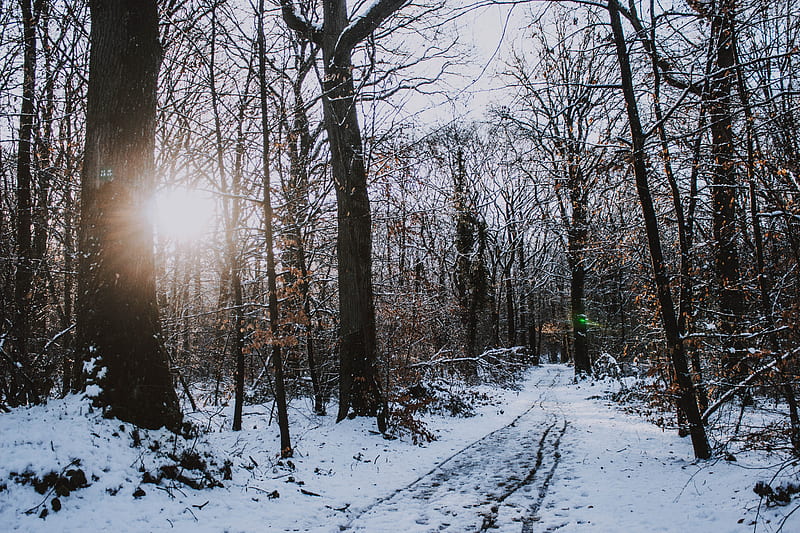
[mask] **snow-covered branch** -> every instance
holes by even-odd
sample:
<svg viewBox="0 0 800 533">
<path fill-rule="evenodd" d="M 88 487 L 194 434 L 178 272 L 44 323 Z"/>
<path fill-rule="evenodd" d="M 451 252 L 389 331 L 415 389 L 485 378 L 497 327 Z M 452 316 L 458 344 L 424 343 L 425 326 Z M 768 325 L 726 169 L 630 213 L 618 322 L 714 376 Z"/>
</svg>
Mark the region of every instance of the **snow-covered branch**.
<svg viewBox="0 0 800 533">
<path fill-rule="evenodd" d="M 757 369 L 745 379 L 738 384 L 732 387 L 724 393 L 713 403 L 706 409 L 701 418 L 703 422 L 707 422 L 708 418 L 716 411 L 733 395 L 739 390 L 750 385 L 758 377 L 771 370 L 778 370 L 778 364 L 783 362 L 800 353 L 800 346 L 794 349 L 785 353 L 781 356 L 775 359 L 769 363 Z"/>
</svg>

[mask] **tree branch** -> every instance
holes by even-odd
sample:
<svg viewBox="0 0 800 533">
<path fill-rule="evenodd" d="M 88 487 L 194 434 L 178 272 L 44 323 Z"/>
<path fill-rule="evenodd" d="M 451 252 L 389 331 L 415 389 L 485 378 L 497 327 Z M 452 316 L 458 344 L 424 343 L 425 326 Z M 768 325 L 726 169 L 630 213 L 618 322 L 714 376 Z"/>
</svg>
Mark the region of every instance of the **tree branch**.
<svg viewBox="0 0 800 533">
<path fill-rule="evenodd" d="M 800 353 L 800 348 L 796 348 L 786 353 L 770 362 L 757 369 L 740 383 L 730 388 L 723 394 L 711 405 L 706 409 L 701 418 L 704 423 L 708 421 L 709 417 L 716 411 L 734 394 L 739 390 L 750 385 L 756 378 L 769 371 L 774 370 L 780 370 L 777 366 L 791 357 Z"/>
<path fill-rule="evenodd" d="M 321 32 L 313 24 L 298 13 L 292 0 L 280 0 L 282 16 L 288 27 L 298 33 L 302 38 L 320 45 L 321 43 Z"/>
<path fill-rule="evenodd" d="M 342 32 L 337 42 L 333 57 L 334 64 L 340 64 L 340 59 L 348 59 L 353 49 L 357 44 L 365 39 L 383 23 L 386 19 L 405 5 L 411 0 L 378 0 L 372 4 L 364 14 L 355 18 Z M 282 0 L 282 5 L 286 4 L 288 0 Z"/>
</svg>

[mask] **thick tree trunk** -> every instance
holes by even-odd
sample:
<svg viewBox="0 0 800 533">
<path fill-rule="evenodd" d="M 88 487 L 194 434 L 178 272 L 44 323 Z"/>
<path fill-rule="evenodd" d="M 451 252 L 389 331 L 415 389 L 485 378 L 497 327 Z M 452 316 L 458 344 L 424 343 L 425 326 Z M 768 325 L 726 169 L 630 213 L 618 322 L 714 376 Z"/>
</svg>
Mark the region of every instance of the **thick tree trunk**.
<svg viewBox="0 0 800 533">
<path fill-rule="evenodd" d="M 346 0 L 326 0 L 322 1 L 323 25 L 321 30 L 298 14 L 291 0 L 281 0 L 282 16 L 289 27 L 320 45 L 323 51 L 323 112 L 331 153 L 332 172 L 336 190 L 338 229 L 337 243 L 340 325 L 340 391 L 338 421 L 350 416 L 376 416 L 380 431 L 386 430 L 387 405 L 377 378 L 375 317 L 371 271 L 371 218 L 362 141 L 358 120 L 351 57 L 354 46 L 367 38 L 385 19 L 402 7 L 408 0 L 377 0 L 369 6 L 364 14 L 350 24 Z"/>
<path fill-rule="evenodd" d="M 570 300 L 571 302 L 571 316 L 573 335 L 573 346 L 575 370 L 576 379 L 582 375 L 591 375 L 591 365 L 588 353 L 587 330 L 587 318 L 585 310 L 584 290 L 585 288 L 585 271 L 581 263 L 579 262 L 571 266 Z"/>
<path fill-rule="evenodd" d="M 608 6 L 620 69 L 621 79 L 631 133 L 633 148 L 634 171 L 637 191 L 640 199 L 653 269 L 662 321 L 664 327 L 668 350 L 680 394 L 679 401 L 680 407 L 687 418 L 695 456 L 702 459 L 710 458 L 711 452 L 698 407 L 694 387 L 688 367 L 685 348 L 680 334 L 661 245 L 657 219 L 649 187 L 647 166 L 644 150 L 645 140 L 639 116 L 626 44 L 619 14 L 617 0 L 610 0 Z"/>
<path fill-rule="evenodd" d="M 371 219 L 362 142 L 355 103 L 355 93 L 350 61 L 336 63 L 331 55 L 338 39 L 348 20 L 344 2 L 335 2 L 339 7 L 326 7 L 323 59 L 325 67 L 323 106 L 326 128 L 330 144 L 332 169 L 336 192 L 338 230 L 337 245 L 340 327 L 340 389 L 338 421 L 351 414 L 355 416 L 377 416 L 380 430 L 385 430 L 386 405 L 377 377 L 375 314 L 373 301 Z"/>
<path fill-rule="evenodd" d="M 78 357 L 85 362 L 89 382 L 101 386 L 96 401 L 113 416 L 147 428 L 178 427 L 182 418 L 163 346 L 156 297 L 152 226 L 144 215 L 146 202 L 153 189 L 153 159 L 156 106 L 156 86 L 161 54 L 158 38 L 158 16 L 156 0 L 96 0 L 91 3 L 91 46 L 85 157 L 82 179 L 78 303 Z"/>
<path fill-rule="evenodd" d="M 338 419 L 343 419 L 351 413 L 357 416 L 379 416 L 379 426 L 385 424 L 385 403 L 377 378 L 375 317 L 371 274 L 372 254 L 370 202 L 368 197 L 361 136 L 354 103 L 354 89 L 350 65 L 334 65 L 325 57 L 324 107 L 326 127 L 331 147 L 331 159 L 336 190 L 338 231 L 337 245 L 340 325 L 340 391 Z"/>
</svg>

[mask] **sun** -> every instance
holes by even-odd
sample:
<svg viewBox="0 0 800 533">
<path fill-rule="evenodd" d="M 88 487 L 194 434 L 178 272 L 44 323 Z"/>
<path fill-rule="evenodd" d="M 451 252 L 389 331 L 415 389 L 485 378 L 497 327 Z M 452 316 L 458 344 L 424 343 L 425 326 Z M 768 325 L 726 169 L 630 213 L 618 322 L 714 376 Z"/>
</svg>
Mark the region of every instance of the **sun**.
<svg viewBox="0 0 800 533">
<path fill-rule="evenodd" d="M 181 187 L 173 187 L 158 191 L 153 200 L 153 221 L 157 235 L 162 238 L 184 243 L 198 240 L 205 236 L 211 228 L 211 222 L 214 217 L 216 207 L 213 197 L 207 192 Z"/>
</svg>

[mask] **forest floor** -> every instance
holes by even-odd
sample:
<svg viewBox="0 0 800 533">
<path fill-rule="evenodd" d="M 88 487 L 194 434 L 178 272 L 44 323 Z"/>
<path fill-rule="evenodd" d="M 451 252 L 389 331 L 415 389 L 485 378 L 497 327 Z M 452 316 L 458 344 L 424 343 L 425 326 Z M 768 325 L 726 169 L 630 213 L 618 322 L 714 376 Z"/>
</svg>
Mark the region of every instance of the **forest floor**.
<svg viewBox="0 0 800 533">
<path fill-rule="evenodd" d="M 276 456 L 279 441 L 269 405 L 246 407 L 244 431 L 230 432 L 230 408 L 210 408 L 186 415 L 205 431 L 187 441 L 164 431 L 141 431 L 90 411 L 87 400 L 76 396 L 0 415 L 0 531 L 229 532 L 306 531 L 431 532 L 435 531 L 562 532 L 750 532 L 800 531 L 797 502 L 773 508 L 752 491 L 757 482 L 797 482 L 798 467 L 779 454 L 728 448 L 717 460 L 694 462 L 690 442 L 603 399 L 620 386 L 618 381 L 572 383 L 572 368 L 544 364 L 529 371 L 517 390 L 484 386 L 452 391 L 476 404 L 474 417 L 425 416 L 421 419 L 438 440 L 417 446 L 408 435 L 389 441 L 374 432 L 374 420 L 357 419 L 335 424 L 332 416 L 314 417 L 304 400 L 296 400 L 291 412 L 295 458 L 280 461 Z M 88 479 L 64 490 L 79 469 Z M 186 485 L 217 485 L 197 491 Z"/>
</svg>

